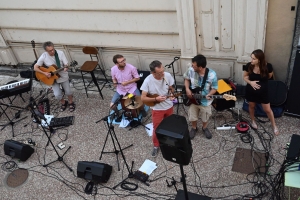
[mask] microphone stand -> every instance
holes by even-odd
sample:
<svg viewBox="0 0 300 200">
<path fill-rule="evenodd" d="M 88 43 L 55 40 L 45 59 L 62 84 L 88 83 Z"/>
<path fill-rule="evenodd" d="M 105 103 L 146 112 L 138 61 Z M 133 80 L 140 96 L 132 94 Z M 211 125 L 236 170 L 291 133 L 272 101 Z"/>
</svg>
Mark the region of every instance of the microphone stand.
<svg viewBox="0 0 300 200">
<path fill-rule="evenodd" d="M 113 119 L 112 116 L 116 113 L 111 113 L 113 114 L 108 115 L 97 121 L 94 123 L 98 123 L 103 120 L 105 123 L 108 129 L 104 144 L 102 149 L 101 152 L 99 160 L 101 160 L 103 154 L 108 153 L 112 153 L 116 154 L 116 156 L 118 167 L 118 171 L 120 171 L 120 167 L 118 155 L 120 152 L 125 163 L 128 170 L 130 172 L 129 167 L 126 161 L 125 157 L 123 153 L 123 149 L 124 150 L 134 145 L 132 144 L 124 148 L 121 148 L 121 146 L 117 138 L 116 134 L 114 130 L 114 126 L 112 124 Z M 114 149 L 114 151 L 106 152 L 105 153 L 104 149 L 106 145 L 109 134 L 111 137 Z M 118 150 L 117 148 L 115 143 L 117 143 L 118 147 Z M 110 119 L 110 124 L 109 121 L 109 117 Z"/>
<path fill-rule="evenodd" d="M 181 57 L 174 57 L 174 59 L 170 64 L 166 65 L 165 66 L 165 67 L 170 68 L 172 68 L 173 78 L 174 76 L 175 90 L 176 94 L 178 91 L 176 80 L 174 68 L 174 62 L 178 61 L 180 58 Z M 178 116 L 179 109 L 179 105 L 181 104 L 183 104 L 179 102 L 179 96 L 176 97 L 177 101 L 177 105 L 178 104 L 176 113 Z M 186 114 L 186 112 L 184 106 L 183 107 L 183 108 Z"/>
<path fill-rule="evenodd" d="M 48 143 L 49 141 L 54 150 L 57 155 L 58 158 L 55 160 L 47 164 L 44 164 L 43 167 L 46 167 L 53 163 L 58 161 L 63 163 L 71 172 L 73 171 L 71 167 L 70 167 L 64 162 L 64 158 L 63 158 L 67 152 L 68 152 L 71 147 L 70 145 L 67 150 L 64 152 L 62 156 L 60 156 L 60 155 L 56 149 L 55 146 L 51 140 L 51 139 L 44 126 L 41 126 L 43 130 L 43 131 L 48 139 Z M 42 113 L 41 113 L 36 109 L 35 108 L 34 103 L 36 102 L 32 101 L 31 101 L 27 107 L 28 107 L 32 114 L 35 119 L 39 119 L 37 118 L 43 119 L 48 126 L 46 119 Z"/>
<path fill-rule="evenodd" d="M 137 109 L 139 108 L 135 109 L 135 112 L 137 113 L 135 113 L 137 117 L 136 116 L 137 120 L 133 120 L 135 119 L 132 117 L 132 121 L 130 122 L 131 128 L 130 127 L 129 131 L 133 129 L 134 128 L 138 127 L 140 125 L 149 130 L 150 130 L 149 128 L 142 124 L 141 119 L 139 117 L 140 114 L 138 114 Z M 135 104 L 135 101 L 134 103 L 135 99 L 135 96 L 131 98 L 131 103 L 126 106 L 127 107 L 129 107 L 131 104 L 134 108 Z"/>
<path fill-rule="evenodd" d="M 174 64 L 173 66 L 174 62 L 175 62 L 181 58 L 179 57 L 174 57 L 174 60 L 169 64 L 164 67 L 171 68 L 172 68 L 173 75 L 175 84 L 175 90 L 177 93 L 177 86 L 175 74 L 174 68 Z"/>
</svg>

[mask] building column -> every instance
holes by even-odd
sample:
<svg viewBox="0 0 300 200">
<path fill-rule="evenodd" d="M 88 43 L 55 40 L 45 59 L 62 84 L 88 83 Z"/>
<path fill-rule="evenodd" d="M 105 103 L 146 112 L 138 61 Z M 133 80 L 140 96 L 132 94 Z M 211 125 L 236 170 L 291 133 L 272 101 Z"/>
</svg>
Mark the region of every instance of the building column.
<svg viewBox="0 0 300 200">
<path fill-rule="evenodd" d="M 194 6 L 193 1 L 188 1 L 176 0 L 176 6 L 177 16 L 179 35 L 181 50 L 181 58 L 180 60 L 182 72 L 186 70 L 188 66 L 191 62 L 191 58 L 195 56 L 197 53 L 197 45 L 196 38 L 195 25 L 196 27 L 194 16 Z"/>
</svg>

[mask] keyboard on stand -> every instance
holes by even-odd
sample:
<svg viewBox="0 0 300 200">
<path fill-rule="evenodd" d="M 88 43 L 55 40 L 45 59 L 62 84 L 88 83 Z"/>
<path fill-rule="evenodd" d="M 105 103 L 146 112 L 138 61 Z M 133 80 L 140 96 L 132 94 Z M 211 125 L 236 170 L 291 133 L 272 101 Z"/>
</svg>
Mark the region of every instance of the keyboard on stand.
<svg viewBox="0 0 300 200">
<path fill-rule="evenodd" d="M 50 126 L 53 127 L 67 126 L 75 124 L 74 123 L 74 118 L 76 117 L 72 116 L 68 116 L 66 117 L 56 118 L 52 118 L 50 122 Z"/>
</svg>

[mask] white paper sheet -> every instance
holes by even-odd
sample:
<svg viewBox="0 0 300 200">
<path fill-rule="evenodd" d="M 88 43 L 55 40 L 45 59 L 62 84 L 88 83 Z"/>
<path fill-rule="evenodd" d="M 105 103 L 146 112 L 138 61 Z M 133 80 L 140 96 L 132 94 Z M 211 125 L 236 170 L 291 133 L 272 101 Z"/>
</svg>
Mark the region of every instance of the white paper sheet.
<svg viewBox="0 0 300 200">
<path fill-rule="evenodd" d="M 129 125 L 130 121 L 126 119 L 125 118 L 123 114 L 122 121 L 120 123 L 119 127 L 123 128 L 121 127 L 127 127 Z"/>
<path fill-rule="evenodd" d="M 148 135 L 148 136 L 152 136 L 153 133 L 153 123 L 149 123 L 149 124 L 145 125 L 146 127 L 148 127 L 149 129 L 146 128 L 145 129 Z M 150 129 L 150 130 L 149 129 Z"/>
<path fill-rule="evenodd" d="M 157 167 L 156 163 L 150 160 L 146 159 L 142 165 L 139 169 L 139 171 L 140 171 L 149 175 L 154 171 Z"/>
</svg>

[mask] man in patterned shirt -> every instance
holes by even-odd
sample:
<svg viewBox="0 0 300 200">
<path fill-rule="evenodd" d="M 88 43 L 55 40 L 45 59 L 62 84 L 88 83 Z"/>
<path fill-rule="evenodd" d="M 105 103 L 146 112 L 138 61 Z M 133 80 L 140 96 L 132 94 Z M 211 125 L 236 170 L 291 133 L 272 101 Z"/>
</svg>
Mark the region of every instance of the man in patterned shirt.
<svg viewBox="0 0 300 200">
<path fill-rule="evenodd" d="M 202 121 L 202 129 L 207 139 L 211 139 L 212 135 L 207 127 L 209 118 L 212 113 L 211 108 L 211 104 L 213 99 L 209 96 L 215 94 L 218 88 L 218 84 L 216 72 L 211 69 L 206 68 L 206 64 L 207 64 L 205 56 L 199 54 L 192 59 L 192 66 L 188 68 L 188 70 L 183 74 L 186 93 L 189 99 L 193 97 L 191 89 L 194 89 L 202 86 L 202 84 L 206 70 L 208 70 L 208 74 L 204 86 L 203 90 L 201 91 L 202 99 L 197 101 L 200 105 L 191 104 L 189 108 L 189 120 L 193 124 L 190 133 L 190 138 L 193 139 L 195 135 L 198 130 L 197 126 L 197 122 L 199 115 L 200 111 L 200 117 Z"/>
</svg>

